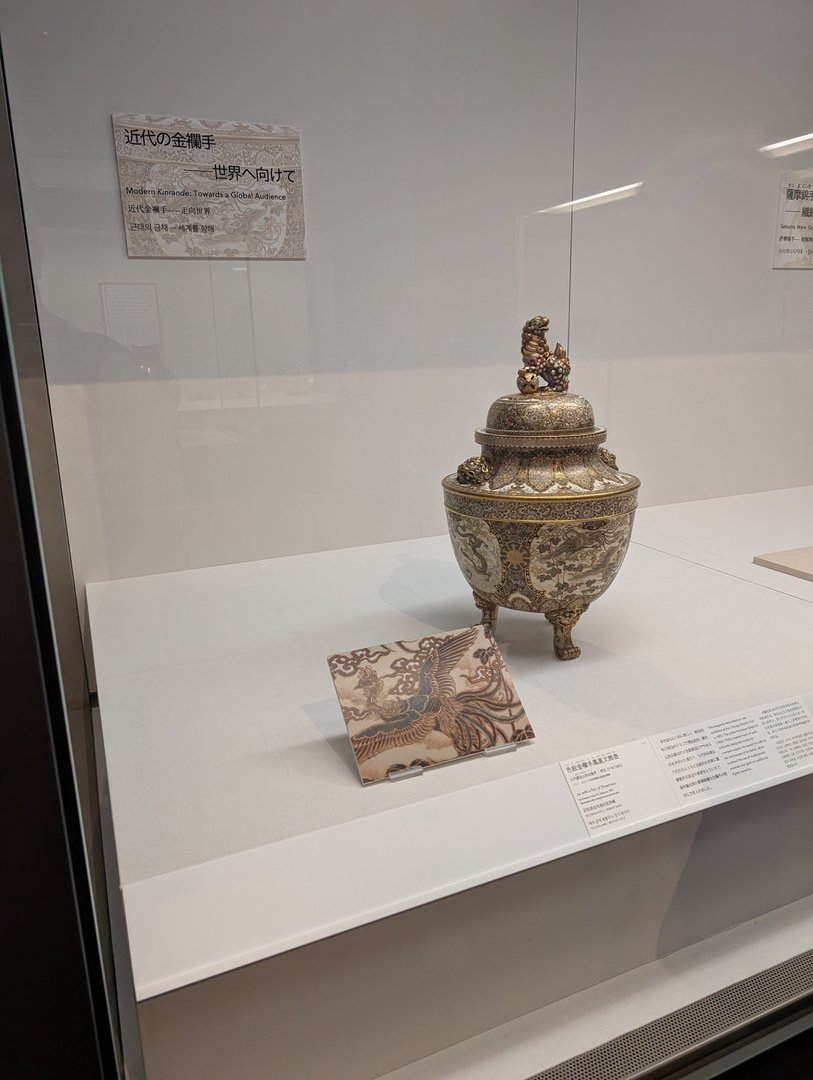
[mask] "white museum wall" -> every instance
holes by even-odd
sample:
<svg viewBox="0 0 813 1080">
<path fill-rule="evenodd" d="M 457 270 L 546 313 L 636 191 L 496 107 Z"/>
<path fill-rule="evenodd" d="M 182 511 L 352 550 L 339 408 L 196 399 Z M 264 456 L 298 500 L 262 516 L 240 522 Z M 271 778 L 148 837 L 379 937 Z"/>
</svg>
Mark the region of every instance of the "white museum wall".
<svg viewBox="0 0 813 1080">
<path fill-rule="evenodd" d="M 813 5 L 799 0 L 683 0 L 580 0 L 574 174 L 574 199 L 641 182 L 635 195 L 573 213 L 571 351 L 575 366 L 586 361 L 603 370 L 606 390 L 599 407 L 620 462 L 642 478 L 642 503 L 650 505 L 808 484 L 813 476 L 809 415 L 813 392 L 813 272 L 772 269 L 781 170 L 813 168 L 813 150 L 777 157 L 760 151 L 762 147 L 811 132 Z"/>
<path fill-rule="evenodd" d="M 81 10 L 48 0 L 8 6 L 2 24 L 12 107 L 78 583 L 445 531 L 439 479 L 473 451 L 473 434 L 493 396 L 513 388 L 522 319 L 542 305 L 561 328 L 566 323 L 569 220 L 559 217 L 547 232 L 544 251 L 519 247 L 522 215 L 570 197 L 575 44 L 575 3 L 401 0 L 283 0 L 275 3 L 145 2 L 83 0 Z M 138 261 L 126 256 L 110 120 L 116 110 L 293 124 L 301 128 L 308 260 L 301 262 Z M 127 324 L 104 317 L 103 285 L 143 283 L 141 310 Z"/>
<path fill-rule="evenodd" d="M 573 389 L 590 397 L 622 465 L 642 476 L 644 505 L 802 484 L 813 479 L 805 416 L 813 387 L 813 274 L 770 270 L 780 169 L 811 164 L 810 154 L 772 160 L 758 147 L 810 130 L 812 6 L 792 0 L 671 4 L 663 0 L 581 0 L 574 146 L 576 0 L 443 0 L 300 0 L 173 3 L 82 0 L 81 6 L 34 0 L 3 6 L 3 42 L 77 584 L 98 580 L 445 532 L 439 478 L 475 449 L 472 436 L 493 396 L 512 390 L 521 322 L 545 311 L 574 359 Z M 308 258 L 303 262 L 131 260 L 126 255 L 109 115 L 113 110 L 293 124 L 301 128 Z M 570 200 L 641 181 L 636 196 L 568 213 L 540 213 Z M 115 311 L 106 285 L 128 285 L 128 318 Z"/>
</svg>

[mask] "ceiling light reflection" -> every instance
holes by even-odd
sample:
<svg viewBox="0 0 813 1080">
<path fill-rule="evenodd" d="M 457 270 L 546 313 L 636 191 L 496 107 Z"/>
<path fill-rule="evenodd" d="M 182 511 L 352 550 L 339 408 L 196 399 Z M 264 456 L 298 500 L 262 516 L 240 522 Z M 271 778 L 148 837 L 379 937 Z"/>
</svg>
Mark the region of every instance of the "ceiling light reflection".
<svg viewBox="0 0 813 1080">
<path fill-rule="evenodd" d="M 636 194 L 643 185 L 643 181 L 627 185 L 561 204 L 534 212 L 539 214 L 546 213 L 561 213 L 584 209 L 630 197 Z"/>
<path fill-rule="evenodd" d="M 804 135 L 765 146 L 760 148 L 760 152 L 767 154 L 774 157 L 779 157 L 799 152 L 813 148 L 813 133 Z"/>
</svg>

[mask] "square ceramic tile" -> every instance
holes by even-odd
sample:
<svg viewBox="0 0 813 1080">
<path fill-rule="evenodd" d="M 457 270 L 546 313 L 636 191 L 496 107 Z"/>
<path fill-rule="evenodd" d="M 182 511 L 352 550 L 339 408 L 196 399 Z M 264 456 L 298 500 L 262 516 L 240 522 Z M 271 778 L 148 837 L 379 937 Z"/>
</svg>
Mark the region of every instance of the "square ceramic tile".
<svg viewBox="0 0 813 1080">
<path fill-rule="evenodd" d="M 498 747 L 534 738 L 534 734 L 494 638 L 483 626 L 364 648 L 328 657 L 328 662 L 363 784 L 377 782 L 400 770 L 445 764 Z"/>
</svg>

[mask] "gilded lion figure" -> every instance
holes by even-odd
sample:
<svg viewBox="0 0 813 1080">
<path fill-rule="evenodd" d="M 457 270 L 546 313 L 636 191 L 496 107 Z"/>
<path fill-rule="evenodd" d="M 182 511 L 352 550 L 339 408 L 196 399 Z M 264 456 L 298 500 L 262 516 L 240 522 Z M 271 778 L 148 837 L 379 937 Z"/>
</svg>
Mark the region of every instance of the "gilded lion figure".
<svg viewBox="0 0 813 1080">
<path fill-rule="evenodd" d="M 541 389 L 565 393 L 568 389 L 571 364 L 564 348 L 559 341 L 551 352 L 546 336 L 549 326 L 549 319 L 545 316 L 536 316 L 526 322 L 522 330 L 521 351 L 524 367 L 518 372 L 517 385 L 521 393 L 534 393 L 539 389 L 538 381 L 540 377 L 547 385 Z"/>
</svg>

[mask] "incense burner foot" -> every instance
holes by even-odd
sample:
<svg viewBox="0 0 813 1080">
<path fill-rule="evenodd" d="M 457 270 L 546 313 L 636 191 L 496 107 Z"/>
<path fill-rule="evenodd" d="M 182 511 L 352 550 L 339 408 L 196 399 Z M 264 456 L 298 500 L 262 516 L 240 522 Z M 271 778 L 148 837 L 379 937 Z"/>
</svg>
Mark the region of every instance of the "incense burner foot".
<svg viewBox="0 0 813 1080">
<path fill-rule="evenodd" d="M 558 660 L 569 660 L 577 658 L 581 655 L 581 649 L 573 643 L 571 633 L 580 616 L 587 610 L 587 606 L 581 608 L 551 612 L 545 612 L 545 617 L 554 627 L 554 650 Z"/>
<path fill-rule="evenodd" d="M 489 630 L 493 629 L 497 619 L 498 611 L 498 605 L 482 596 L 473 589 L 473 597 L 475 605 L 480 611 L 482 616 L 481 623 Z"/>
</svg>

